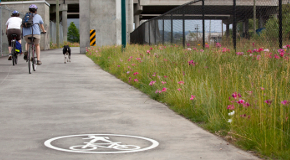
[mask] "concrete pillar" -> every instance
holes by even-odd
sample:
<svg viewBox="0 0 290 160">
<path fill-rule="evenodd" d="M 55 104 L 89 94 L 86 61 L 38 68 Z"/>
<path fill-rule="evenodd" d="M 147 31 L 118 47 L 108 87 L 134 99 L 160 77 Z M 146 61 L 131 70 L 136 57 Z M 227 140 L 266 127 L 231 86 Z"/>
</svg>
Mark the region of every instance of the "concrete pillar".
<svg viewBox="0 0 290 160">
<path fill-rule="evenodd" d="M 229 31 L 229 23 L 227 23 L 226 26 L 226 35 L 228 38 L 230 34 Z"/>
<path fill-rule="evenodd" d="M 258 23 L 258 28 L 263 28 L 265 23 L 264 16 L 263 17 L 262 13 L 261 11 L 259 16 Z"/>
<path fill-rule="evenodd" d="M 121 0 L 117 0 L 115 1 L 116 5 L 116 21 L 115 19 L 116 27 L 116 45 L 121 45 L 122 43 L 122 39 L 121 24 Z"/>
<path fill-rule="evenodd" d="M 140 26 L 140 17 L 139 19 L 140 16 L 139 15 L 135 15 L 134 18 L 135 25 L 135 29 Z"/>
<path fill-rule="evenodd" d="M 127 13 L 126 11 L 127 17 L 127 43 L 130 43 L 130 34 L 133 30 L 134 12 L 134 4 L 133 0 L 126 0 L 126 4 L 127 8 L 126 7 Z"/>
<path fill-rule="evenodd" d="M 67 15 L 68 5 L 66 4 L 61 4 L 60 7 L 60 11 L 62 11 L 62 19 L 63 33 L 63 41 L 67 41 L 67 31 L 68 33 L 67 26 Z"/>
<path fill-rule="evenodd" d="M 81 22 L 80 25 L 80 53 L 85 54 L 86 52 L 86 47 L 89 47 L 90 45 L 90 0 L 86 0 L 88 1 L 83 1 L 80 3 L 79 4 L 79 9 L 80 13 L 79 18 L 80 16 L 79 21 Z"/>
<path fill-rule="evenodd" d="M 243 23 L 243 33 L 245 38 L 248 38 L 249 22 L 248 18 L 247 20 L 246 18 Z"/>
</svg>

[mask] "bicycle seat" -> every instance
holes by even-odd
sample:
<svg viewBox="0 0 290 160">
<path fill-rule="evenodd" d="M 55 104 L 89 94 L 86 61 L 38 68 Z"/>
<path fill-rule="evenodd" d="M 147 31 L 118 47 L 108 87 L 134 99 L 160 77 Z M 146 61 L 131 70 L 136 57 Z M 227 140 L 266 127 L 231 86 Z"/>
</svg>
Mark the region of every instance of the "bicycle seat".
<svg viewBox="0 0 290 160">
<path fill-rule="evenodd" d="M 15 34 L 11 34 L 11 37 L 17 37 L 19 35 Z"/>
<path fill-rule="evenodd" d="M 37 38 L 34 37 L 29 37 L 27 38 L 33 41 L 33 40 Z"/>
</svg>

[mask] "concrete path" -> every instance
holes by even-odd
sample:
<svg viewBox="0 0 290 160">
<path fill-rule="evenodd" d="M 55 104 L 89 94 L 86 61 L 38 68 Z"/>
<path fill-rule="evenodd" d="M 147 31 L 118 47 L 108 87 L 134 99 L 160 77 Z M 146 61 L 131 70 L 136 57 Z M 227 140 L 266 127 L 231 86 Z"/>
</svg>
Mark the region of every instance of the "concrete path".
<svg viewBox="0 0 290 160">
<path fill-rule="evenodd" d="M 126 84 L 103 70 L 84 55 L 79 54 L 79 48 L 72 48 L 72 63 L 63 64 L 63 56 L 60 49 L 47 51 L 43 51 L 41 56 L 43 65 L 39 66 L 36 71 L 29 75 L 27 65 L 21 55 L 18 66 L 14 66 L 6 57 L 0 59 L 0 160 L 94 160 L 98 159 L 115 160 L 119 159 L 126 160 L 200 160 L 252 160 L 257 158 L 246 152 L 229 145 L 220 138 L 200 128 L 186 119 L 176 114 L 166 106 L 151 99 L 146 95 Z M 158 141 L 160 146 L 146 151 L 127 153 L 105 153 L 99 154 L 87 153 L 74 153 L 56 150 L 44 146 L 44 141 L 56 137 L 81 134 L 115 134 L 146 137 Z M 90 140 L 81 140 L 87 136 L 62 139 L 51 142 L 53 146 L 67 149 L 71 146 L 84 144 Z M 121 142 L 128 145 L 150 146 L 151 142 L 134 138 L 118 137 L 109 137 L 110 141 Z M 96 151 L 119 151 L 114 148 L 100 148 Z"/>
</svg>

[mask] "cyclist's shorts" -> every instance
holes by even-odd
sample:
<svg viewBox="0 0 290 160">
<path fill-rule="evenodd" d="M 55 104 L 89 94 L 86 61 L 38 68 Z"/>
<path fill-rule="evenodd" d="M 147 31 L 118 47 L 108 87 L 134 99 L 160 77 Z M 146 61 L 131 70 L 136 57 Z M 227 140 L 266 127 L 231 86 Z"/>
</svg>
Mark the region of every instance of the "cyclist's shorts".
<svg viewBox="0 0 290 160">
<path fill-rule="evenodd" d="M 7 36 L 9 45 L 11 48 L 11 42 L 12 38 L 11 35 L 13 34 L 17 34 L 16 40 L 20 40 L 21 39 L 20 35 L 21 37 L 21 30 L 19 29 L 8 29 L 7 32 Z"/>
<path fill-rule="evenodd" d="M 34 44 L 39 44 L 40 40 L 41 35 L 40 37 L 40 35 L 33 35 L 33 37 L 37 38 L 34 40 Z M 31 41 L 32 40 L 28 39 L 28 37 L 32 37 L 32 35 L 27 35 L 25 36 L 24 37 L 25 41 L 29 43 L 31 43 Z"/>
</svg>

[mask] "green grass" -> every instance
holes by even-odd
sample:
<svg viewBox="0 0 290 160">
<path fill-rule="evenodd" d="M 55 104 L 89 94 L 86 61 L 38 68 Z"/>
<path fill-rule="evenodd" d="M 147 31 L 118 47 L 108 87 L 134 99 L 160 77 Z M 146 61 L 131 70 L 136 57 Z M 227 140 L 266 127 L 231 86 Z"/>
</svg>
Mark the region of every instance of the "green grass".
<svg viewBox="0 0 290 160">
<path fill-rule="evenodd" d="M 71 47 L 78 47 L 81 45 L 79 43 L 65 42 L 62 44 L 60 44 L 60 47 L 57 47 L 57 44 L 51 42 L 50 45 L 50 49 L 56 49 L 61 48 L 65 45 L 69 45 Z"/>
<path fill-rule="evenodd" d="M 269 47 L 271 54 L 265 51 L 250 53 L 246 52 L 250 49 L 253 50 L 253 46 L 249 45 L 244 45 L 240 51 L 245 53 L 242 55 L 238 55 L 230 50 L 213 46 L 201 51 L 200 45 L 189 50 L 176 45 L 170 46 L 154 46 L 128 45 L 123 53 L 120 46 L 94 47 L 88 49 L 87 54 L 91 59 L 106 71 L 111 73 L 120 79 L 139 89 L 154 99 L 167 104 L 170 108 L 213 133 L 226 137 L 231 137 L 231 141 L 245 150 L 251 150 L 275 159 L 289 159 L 290 155 L 290 141 L 289 104 L 283 105 L 281 101 L 290 101 L 289 74 L 290 67 L 288 50 L 282 58 L 277 51 Z M 156 93 L 156 91 L 160 91 L 164 88 L 167 88 L 166 92 Z M 230 105 L 235 105 L 233 110 L 226 109 Z M 235 92 L 239 95 L 236 99 L 232 96 Z M 241 104 L 237 103 L 240 99 L 246 101 Z M 230 116 L 227 114 L 235 110 L 234 115 Z M 157 81 L 152 85 L 148 85 L 152 81 Z M 191 60 L 194 64 L 188 65 Z M 191 96 L 196 96 L 192 101 Z M 247 101 L 250 106 L 245 106 Z M 231 124 L 227 121 L 231 119 Z M 268 99 L 269 103 L 264 102 Z"/>
</svg>

